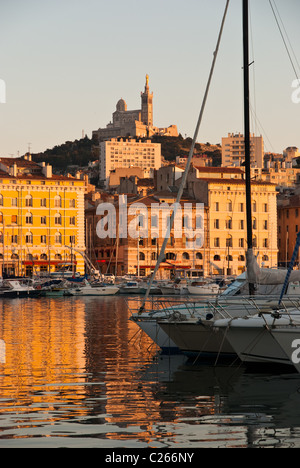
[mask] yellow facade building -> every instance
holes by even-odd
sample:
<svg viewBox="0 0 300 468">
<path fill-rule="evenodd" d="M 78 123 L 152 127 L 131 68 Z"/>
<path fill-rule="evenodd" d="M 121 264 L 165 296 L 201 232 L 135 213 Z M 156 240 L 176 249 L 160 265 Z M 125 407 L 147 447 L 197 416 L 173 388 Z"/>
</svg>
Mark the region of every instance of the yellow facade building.
<svg viewBox="0 0 300 468">
<path fill-rule="evenodd" d="M 84 253 L 85 248 L 84 229 L 84 202 L 85 184 L 84 180 L 52 174 L 52 167 L 43 163 L 38 164 L 32 161 L 30 155 L 23 158 L 0 158 L 0 269 L 2 276 L 11 275 L 27 275 L 53 272 L 64 268 L 84 274 L 84 258 L 80 252 Z"/>
</svg>

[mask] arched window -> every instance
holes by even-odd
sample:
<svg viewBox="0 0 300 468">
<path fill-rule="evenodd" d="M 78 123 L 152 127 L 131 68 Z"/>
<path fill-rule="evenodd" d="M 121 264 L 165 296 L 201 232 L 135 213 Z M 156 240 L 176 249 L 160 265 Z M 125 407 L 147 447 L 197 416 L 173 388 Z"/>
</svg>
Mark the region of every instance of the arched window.
<svg viewBox="0 0 300 468">
<path fill-rule="evenodd" d="M 269 257 L 267 255 L 263 255 L 262 260 L 265 261 L 269 261 Z"/>
<path fill-rule="evenodd" d="M 227 212 L 232 212 L 233 208 L 233 205 L 231 200 L 227 200 L 227 207 L 226 205 L 227 209 Z"/>
<path fill-rule="evenodd" d="M 62 236 L 60 232 L 56 232 L 55 235 L 55 243 L 60 244 L 62 243 Z"/>
<path fill-rule="evenodd" d="M 61 207 L 62 205 L 61 198 L 58 194 L 56 197 L 55 195 L 54 202 L 54 206 L 57 207 Z"/>
<path fill-rule="evenodd" d="M 214 257 L 214 261 L 220 261 L 221 260 L 220 255 L 215 255 Z"/>
<path fill-rule="evenodd" d="M 176 254 L 172 252 L 170 252 L 166 253 L 166 256 L 165 256 L 167 260 L 176 260 Z"/>
<path fill-rule="evenodd" d="M 31 195 L 27 195 L 25 198 L 25 206 L 30 207 L 28 206 L 32 207 L 33 205 L 33 199 Z"/>
<path fill-rule="evenodd" d="M 41 260 L 47 260 L 47 254 L 43 253 L 45 254 L 41 254 L 40 257 Z"/>
<path fill-rule="evenodd" d="M 145 260 L 145 254 L 142 252 L 140 252 L 139 255 L 139 260 Z"/>
<path fill-rule="evenodd" d="M 244 255 L 240 255 L 238 258 L 238 261 L 243 261 L 244 263 L 245 259 L 245 256 Z"/>
<path fill-rule="evenodd" d="M 196 255 L 196 259 L 200 259 L 200 261 L 203 257 L 201 253 L 199 252 L 197 252 Z"/>
<path fill-rule="evenodd" d="M 33 255 L 31 254 L 27 254 L 26 256 L 26 260 L 33 261 Z"/>
<path fill-rule="evenodd" d="M 60 213 L 56 213 L 55 216 L 55 224 L 57 225 L 61 225 L 62 223 L 62 217 Z"/>
<path fill-rule="evenodd" d="M 55 254 L 55 259 L 58 260 L 62 260 L 62 258 L 61 254 Z"/>
<path fill-rule="evenodd" d="M 18 254 L 12 254 L 11 257 L 12 260 L 18 260 L 19 258 Z"/>
<path fill-rule="evenodd" d="M 151 260 L 157 260 L 157 253 L 156 252 L 152 252 L 151 256 Z"/>
<path fill-rule="evenodd" d="M 185 260 L 189 260 L 190 258 L 189 254 L 186 252 L 185 251 L 182 255 L 182 258 Z"/>
<path fill-rule="evenodd" d="M 27 232 L 26 237 L 25 235 L 25 239 L 26 243 L 28 243 L 32 244 L 33 242 L 33 234 L 31 232 Z"/>
<path fill-rule="evenodd" d="M 28 212 L 27 211 L 26 218 L 26 224 L 33 224 L 33 217 L 32 213 Z"/>
</svg>

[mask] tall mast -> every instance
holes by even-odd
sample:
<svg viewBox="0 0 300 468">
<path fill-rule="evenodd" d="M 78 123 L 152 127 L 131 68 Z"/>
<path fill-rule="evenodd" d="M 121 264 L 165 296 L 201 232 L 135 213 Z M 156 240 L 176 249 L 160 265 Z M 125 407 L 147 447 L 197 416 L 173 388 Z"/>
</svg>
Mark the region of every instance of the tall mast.
<svg viewBox="0 0 300 468">
<path fill-rule="evenodd" d="M 248 249 L 253 249 L 252 220 L 251 193 L 251 169 L 250 135 L 250 114 L 249 91 L 249 13 L 248 0 L 243 0 L 243 64 L 244 86 L 244 130 L 245 152 L 245 168 L 246 190 L 246 205 L 247 227 L 247 241 Z M 254 292 L 254 285 L 249 282 L 249 293 L 251 296 Z"/>
</svg>

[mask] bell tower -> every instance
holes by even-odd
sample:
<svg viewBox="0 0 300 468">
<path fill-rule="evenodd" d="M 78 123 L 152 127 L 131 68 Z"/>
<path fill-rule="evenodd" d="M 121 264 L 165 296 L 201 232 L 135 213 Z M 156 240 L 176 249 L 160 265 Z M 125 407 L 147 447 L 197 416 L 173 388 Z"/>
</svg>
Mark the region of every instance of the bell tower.
<svg viewBox="0 0 300 468">
<path fill-rule="evenodd" d="M 150 76 L 146 75 L 146 80 L 144 92 L 141 93 L 141 119 L 144 124 L 149 126 L 153 126 L 153 93 L 149 93 L 149 77 Z"/>
</svg>

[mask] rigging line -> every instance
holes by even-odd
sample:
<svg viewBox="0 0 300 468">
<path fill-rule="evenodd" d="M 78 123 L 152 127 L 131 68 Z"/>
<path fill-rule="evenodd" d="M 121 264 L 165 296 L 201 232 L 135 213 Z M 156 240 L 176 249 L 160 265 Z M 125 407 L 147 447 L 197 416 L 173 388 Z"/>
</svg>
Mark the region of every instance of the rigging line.
<svg viewBox="0 0 300 468">
<path fill-rule="evenodd" d="M 285 27 L 280 14 L 277 6 L 275 0 L 273 0 L 274 4 L 275 7 L 280 20 L 284 31 L 292 52 L 296 63 L 300 71 L 300 66 L 296 55 L 294 51 L 288 35 Z"/>
<path fill-rule="evenodd" d="M 253 36 L 252 22 L 251 9 L 251 5 L 249 5 L 249 19 L 250 27 L 251 35 L 250 33 L 251 43 L 252 54 L 254 65 L 252 68 L 253 86 L 253 93 L 254 109 L 255 111 L 254 116 L 256 113 L 256 91 L 255 72 L 255 66 L 254 47 Z M 253 124 L 254 130 L 254 134 L 258 133 L 257 132 L 257 130 L 256 121 L 254 117 L 252 124 L 253 122 L 254 126 Z"/>
<path fill-rule="evenodd" d="M 154 270 L 152 275 L 144 298 L 144 301 L 140 309 L 140 314 L 143 311 L 145 302 L 149 295 L 151 287 L 157 272 L 160 264 L 163 259 L 166 246 L 169 239 L 171 230 L 173 226 L 175 217 L 178 207 L 180 201 L 185 187 L 193 154 L 204 111 L 212 78 L 218 53 L 222 35 L 229 5 L 230 0 L 227 0 L 218 37 L 216 48 L 213 54 L 213 59 L 209 76 L 201 108 L 196 127 L 185 169 L 176 199 L 175 206 L 172 211 L 170 221 L 165 238 L 163 242 L 159 256 Z"/>
<path fill-rule="evenodd" d="M 289 58 L 293 69 L 297 80 L 298 78 L 299 80 L 299 76 L 297 72 L 294 64 L 290 53 L 285 39 L 282 31 L 278 20 L 276 15 L 275 11 L 271 2 L 271 0 L 269 0 L 270 5 L 276 21 L 278 27 L 283 41 Z"/>
<path fill-rule="evenodd" d="M 273 151 L 274 152 L 275 152 L 274 148 L 269 138 L 260 121 L 257 116 L 257 115 L 252 107 L 251 103 L 249 103 L 251 112 L 254 114 L 255 120 L 257 120 L 257 122 L 263 133 L 265 137 L 268 141 Z"/>
</svg>

